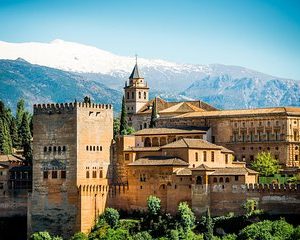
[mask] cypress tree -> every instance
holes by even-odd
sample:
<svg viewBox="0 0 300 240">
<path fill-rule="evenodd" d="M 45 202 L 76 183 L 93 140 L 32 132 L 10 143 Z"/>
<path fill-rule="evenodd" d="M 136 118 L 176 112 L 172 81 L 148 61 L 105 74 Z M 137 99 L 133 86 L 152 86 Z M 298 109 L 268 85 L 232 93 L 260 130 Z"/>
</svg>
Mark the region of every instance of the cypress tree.
<svg viewBox="0 0 300 240">
<path fill-rule="evenodd" d="M 0 152 L 4 154 L 11 154 L 12 150 L 12 145 L 9 130 L 7 123 L 3 117 L 0 117 Z"/>
<path fill-rule="evenodd" d="M 19 131 L 19 136 L 21 136 L 21 145 L 23 149 L 23 155 L 28 163 L 31 163 L 32 161 L 32 156 L 31 137 L 30 128 L 29 124 L 28 113 L 25 112 L 23 115 L 22 120 Z"/>
<path fill-rule="evenodd" d="M 149 126 L 150 128 L 154 128 L 156 124 L 155 122 L 157 118 L 157 114 L 156 103 L 156 97 L 155 100 L 153 102 L 152 107 L 151 118 Z"/>
<path fill-rule="evenodd" d="M 12 117 L 10 125 L 10 133 L 12 144 L 13 147 L 16 148 L 20 146 L 19 138 L 18 136 L 18 132 L 16 124 L 16 119 L 13 117 Z"/>
<path fill-rule="evenodd" d="M 22 120 L 23 116 L 25 112 L 25 103 L 23 99 L 20 99 L 17 104 L 16 119 L 17 130 L 18 128 L 19 130 Z"/>
<path fill-rule="evenodd" d="M 122 102 L 122 106 L 120 122 L 120 127 L 119 134 L 122 135 L 126 135 L 127 133 L 128 126 L 127 119 L 127 113 L 125 103 L 125 98 L 123 95 Z"/>
<path fill-rule="evenodd" d="M 214 226 L 213 221 L 211 217 L 209 208 L 208 207 L 206 214 L 205 222 L 206 232 L 204 234 L 204 240 L 213 240 L 213 224 Z"/>
</svg>

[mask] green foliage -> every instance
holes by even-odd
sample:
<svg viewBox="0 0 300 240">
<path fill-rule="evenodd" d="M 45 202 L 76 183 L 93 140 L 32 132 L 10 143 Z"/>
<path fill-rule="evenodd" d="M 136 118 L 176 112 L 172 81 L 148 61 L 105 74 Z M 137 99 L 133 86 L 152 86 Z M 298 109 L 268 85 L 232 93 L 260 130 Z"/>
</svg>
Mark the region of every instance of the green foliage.
<svg viewBox="0 0 300 240">
<path fill-rule="evenodd" d="M 156 124 L 157 114 L 156 101 L 156 97 L 153 102 L 152 107 L 151 118 L 149 126 L 150 128 L 154 128 Z"/>
<path fill-rule="evenodd" d="M 173 240 L 203 240 L 203 235 L 201 234 L 195 234 L 193 231 L 189 230 L 187 231 L 181 228 L 173 230 L 170 231 L 168 239 Z"/>
<path fill-rule="evenodd" d="M 237 235 L 233 234 L 229 234 L 225 235 L 223 238 L 222 236 L 222 240 L 236 240 L 237 239 Z"/>
<path fill-rule="evenodd" d="M 38 232 L 34 233 L 30 236 L 30 240 L 52 240 L 52 238 L 50 234 L 48 232 L 44 231 L 45 232 Z"/>
<path fill-rule="evenodd" d="M 4 118 L 0 118 L 0 152 L 4 153 L 5 154 L 10 154 L 12 151 L 12 144 L 9 131 L 7 124 L 7 123 Z"/>
<path fill-rule="evenodd" d="M 12 116 L 10 127 L 10 133 L 12 142 L 12 146 L 15 148 L 19 147 L 20 145 L 18 134 L 18 131 L 15 118 L 13 117 Z"/>
<path fill-rule="evenodd" d="M 16 119 L 16 124 L 18 129 L 20 128 L 23 117 L 23 115 L 25 112 L 25 103 L 24 99 L 20 99 L 17 104 Z"/>
<path fill-rule="evenodd" d="M 126 219 L 121 219 L 119 222 L 119 227 L 121 228 L 129 231 L 129 233 L 133 235 L 134 234 L 140 232 L 141 229 L 140 220 Z"/>
<path fill-rule="evenodd" d="M 132 239 L 135 240 L 151 240 L 153 239 L 151 235 L 146 231 L 142 231 L 144 232 L 140 232 L 132 236 Z"/>
<path fill-rule="evenodd" d="M 214 226 L 213 221 L 210 215 L 210 211 L 208 207 L 206 214 L 205 221 L 205 228 L 206 232 L 204 234 L 204 240 L 213 240 L 213 232 Z"/>
<path fill-rule="evenodd" d="M 245 215 L 247 218 L 251 216 L 261 214 L 262 212 L 262 210 L 257 209 L 258 204 L 256 200 L 252 199 L 247 199 L 247 200 L 243 205 L 244 210 L 245 208 L 246 213 Z"/>
<path fill-rule="evenodd" d="M 238 237 L 239 240 L 269 240 L 273 239 L 280 240 L 289 240 L 293 233 L 293 226 L 287 223 L 286 221 L 282 220 L 273 221 L 265 220 L 265 221 L 254 223 L 244 228 L 240 233 Z"/>
<path fill-rule="evenodd" d="M 122 135 L 126 135 L 128 126 L 127 119 L 127 112 L 125 104 L 125 98 L 123 95 L 122 101 L 122 105 L 120 121 L 120 129 L 119 134 Z"/>
<path fill-rule="evenodd" d="M 113 135 L 115 140 L 116 138 L 119 134 L 120 130 L 120 119 L 118 118 L 114 118 L 113 123 Z"/>
<path fill-rule="evenodd" d="M 161 201 L 158 197 L 154 196 L 153 197 L 152 195 L 148 197 L 147 201 L 148 213 L 153 216 L 154 216 L 159 214 L 161 209 Z"/>
<path fill-rule="evenodd" d="M 279 165 L 277 160 L 272 157 L 270 152 L 261 152 L 260 154 L 259 152 L 255 160 L 252 164 L 252 168 L 260 173 L 260 175 L 267 176 L 269 176 L 275 174 L 279 172 Z"/>
<path fill-rule="evenodd" d="M 29 117 L 27 112 L 26 111 L 23 115 L 21 124 L 19 130 L 19 136 L 21 140 L 21 145 L 23 149 L 23 156 L 24 156 L 26 161 L 30 163 L 32 162 L 32 154 L 31 139 L 31 135 L 29 123 Z"/>
<path fill-rule="evenodd" d="M 300 226 L 296 226 L 298 227 L 294 228 L 293 235 L 292 233 L 291 239 L 296 240 L 300 240 Z"/>
<path fill-rule="evenodd" d="M 106 208 L 103 215 L 103 219 L 107 222 L 106 223 L 110 225 L 110 227 L 115 228 L 116 228 L 119 222 L 119 220 L 120 216 L 118 211 L 116 209 L 112 208 Z"/>
<path fill-rule="evenodd" d="M 80 232 L 76 233 L 69 239 L 72 240 L 88 240 L 88 236 L 84 233 Z"/>
<path fill-rule="evenodd" d="M 195 222 L 195 216 L 194 214 L 187 203 L 185 202 L 181 202 L 178 207 L 178 211 L 179 223 L 184 230 L 187 231 L 192 230 L 190 229 L 194 228 Z"/>
</svg>

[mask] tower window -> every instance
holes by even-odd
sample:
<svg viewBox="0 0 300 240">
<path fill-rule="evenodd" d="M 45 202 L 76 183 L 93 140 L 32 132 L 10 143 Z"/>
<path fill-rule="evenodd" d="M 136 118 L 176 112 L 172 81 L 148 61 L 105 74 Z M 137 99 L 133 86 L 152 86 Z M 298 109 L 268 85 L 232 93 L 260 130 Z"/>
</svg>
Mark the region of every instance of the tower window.
<svg viewBox="0 0 300 240">
<path fill-rule="evenodd" d="M 102 146 L 100 146 L 100 151 L 102 151 Z"/>
<path fill-rule="evenodd" d="M 47 151 L 47 147 L 45 145 L 44 150 L 45 153 Z"/>
<path fill-rule="evenodd" d="M 198 152 L 196 152 L 195 155 L 195 161 L 198 161 Z"/>
<path fill-rule="evenodd" d="M 58 152 L 61 152 L 61 146 L 58 146 Z"/>
<path fill-rule="evenodd" d="M 141 99 L 141 92 L 139 92 L 139 99 Z"/>
<path fill-rule="evenodd" d="M 148 93 L 144 92 L 144 99 L 146 99 L 147 94 Z"/>
<path fill-rule="evenodd" d="M 57 179 L 57 171 L 52 171 L 52 179 Z"/>
<path fill-rule="evenodd" d="M 95 146 L 93 146 L 93 151 L 95 151 Z"/>
<path fill-rule="evenodd" d="M 51 152 L 52 151 L 52 147 L 50 146 L 49 145 L 48 151 Z"/>
<path fill-rule="evenodd" d="M 132 99 L 134 99 L 134 92 L 132 92 Z"/>
<path fill-rule="evenodd" d="M 131 98 L 130 97 L 130 95 L 128 91 L 127 93 L 127 99 Z"/>
<path fill-rule="evenodd" d="M 203 161 L 206 162 L 207 160 L 207 152 L 205 150 L 203 153 Z"/>
<path fill-rule="evenodd" d="M 235 181 L 238 181 L 239 180 L 239 176 L 235 176 Z"/>
<path fill-rule="evenodd" d="M 48 179 L 48 171 L 44 171 L 43 173 L 43 177 L 44 179 Z"/>
<path fill-rule="evenodd" d="M 89 178 L 89 171 L 86 171 L 86 178 Z"/>
<path fill-rule="evenodd" d="M 89 147 L 87 145 L 86 148 L 87 152 L 89 149 Z"/>
<path fill-rule="evenodd" d="M 92 146 L 90 146 L 90 151 L 92 151 Z"/>
<path fill-rule="evenodd" d="M 100 170 L 100 174 L 99 177 L 102 178 L 103 178 L 103 172 L 104 171 Z"/>
<path fill-rule="evenodd" d="M 212 151 L 211 154 L 211 161 L 214 162 L 214 151 Z"/>
<path fill-rule="evenodd" d="M 57 148 L 55 145 L 53 148 L 54 153 L 55 151 L 56 153 Z"/>
<path fill-rule="evenodd" d="M 62 179 L 66 179 L 66 171 L 64 170 L 62 171 L 61 172 L 61 177 Z"/>
<path fill-rule="evenodd" d="M 95 171 L 93 171 L 93 178 L 96 178 L 97 176 L 97 172 Z"/>
</svg>

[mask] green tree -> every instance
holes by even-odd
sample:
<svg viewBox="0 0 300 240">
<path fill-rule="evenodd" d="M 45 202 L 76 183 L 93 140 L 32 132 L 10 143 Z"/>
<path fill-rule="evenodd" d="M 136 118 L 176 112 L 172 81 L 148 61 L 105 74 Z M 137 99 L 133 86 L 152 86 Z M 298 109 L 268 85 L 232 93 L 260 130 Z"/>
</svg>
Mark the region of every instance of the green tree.
<svg viewBox="0 0 300 240">
<path fill-rule="evenodd" d="M 11 154 L 12 150 L 12 144 L 9 130 L 7 124 L 7 123 L 4 118 L 0 118 L 0 152 L 2 152 L 4 154 Z"/>
<path fill-rule="evenodd" d="M 149 126 L 150 128 L 154 128 L 156 125 L 157 114 L 156 99 L 153 101 L 152 107 L 151 118 Z"/>
<path fill-rule="evenodd" d="M 185 202 L 181 202 L 178 207 L 178 211 L 179 223 L 184 230 L 187 231 L 192 230 L 190 229 L 194 228 L 195 222 L 195 216 L 194 214 L 187 203 Z"/>
<path fill-rule="evenodd" d="M 281 219 L 282 220 L 272 221 L 274 222 L 267 220 L 260 222 L 254 223 L 244 228 L 239 234 L 238 239 L 243 240 L 269 240 L 273 239 L 280 240 L 289 240 L 294 232 L 293 226 L 286 222 L 285 220 Z"/>
<path fill-rule="evenodd" d="M 252 168 L 260 173 L 260 175 L 267 176 L 269 176 L 275 174 L 279 172 L 279 165 L 277 160 L 273 158 L 270 152 L 259 152 L 255 160 L 252 164 Z"/>
<path fill-rule="evenodd" d="M 17 104 L 16 119 L 16 123 L 18 130 L 20 127 L 22 122 L 23 116 L 25 112 L 25 101 L 22 99 L 20 99 Z"/>
<path fill-rule="evenodd" d="M 146 231 L 141 231 L 143 232 L 140 232 L 132 236 L 132 239 L 135 240 L 151 240 L 153 239 L 151 235 Z"/>
<path fill-rule="evenodd" d="M 243 205 L 244 210 L 245 208 L 246 213 L 245 215 L 247 218 L 251 216 L 260 214 L 264 211 L 257 209 L 258 203 L 256 200 L 251 199 L 247 199 L 247 200 Z"/>
<path fill-rule="evenodd" d="M 16 123 L 16 119 L 13 117 L 12 116 L 10 127 L 10 133 L 12 144 L 12 145 L 14 148 L 18 148 L 20 145 L 19 139 L 18 136 L 18 131 Z"/>
<path fill-rule="evenodd" d="M 116 209 L 112 208 L 106 208 L 103 215 L 104 220 L 111 226 L 109 227 L 116 228 L 119 222 L 119 220 L 120 216 L 118 211 Z"/>
<path fill-rule="evenodd" d="M 127 133 L 128 124 L 127 121 L 127 113 L 125 103 L 125 98 L 123 95 L 122 101 L 122 105 L 120 121 L 120 129 L 119 134 L 122 135 L 126 135 Z"/>
<path fill-rule="evenodd" d="M 70 239 L 71 240 L 88 240 L 88 236 L 84 233 L 82 232 L 78 232 L 74 234 Z"/>
<path fill-rule="evenodd" d="M 48 232 L 44 231 L 45 232 L 37 232 L 32 234 L 30 238 L 30 240 L 52 240 L 52 238 L 50 234 Z"/>
<path fill-rule="evenodd" d="M 23 115 L 22 121 L 19 130 L 19 135 L 21 138 L 21 145 L 23 149 L 23 155 L 28 163 L 31 163 L 32 161 L 32 152 L 31 141 L 31 137 L 28 115 L 26 112 Z"/>
<path fill-rule="evenodd" d="M 161 201 L 158 197 L 150 195 L 147 200 L 147 204 L 148 212 L 151 216 L 154 216 L 159 215 L 161 208 Z"/>
<path fill-rule="evenodd" d="M 120 119 L 118 118 L 114 118 L 113 123 L 113 135 L 115 140 L 118 135 L 119 135 L 120 131 Z"/>
<path fill-rule="evenodd" d="M 213 240 L 213 232 L 214 226 L 213 221 L 210 214 L 210 209 L 208 208 L 206 212 L 205 223 L 206 232 L 204 234 L 204 240 Z"/>
<path fill-rule="evenodd" d="M 300 240 L 300 226 L 296 226 L 298 227 L 295 227 L 293 233 L 291 237 L 291 239 L 296 240 Z"/>
</svg>

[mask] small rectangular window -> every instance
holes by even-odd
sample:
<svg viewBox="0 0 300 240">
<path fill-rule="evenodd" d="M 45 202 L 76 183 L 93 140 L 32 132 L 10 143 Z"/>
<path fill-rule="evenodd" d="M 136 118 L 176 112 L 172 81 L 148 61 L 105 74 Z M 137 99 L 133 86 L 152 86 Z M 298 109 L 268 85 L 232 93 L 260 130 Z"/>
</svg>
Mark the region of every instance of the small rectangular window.
<svg viewBox="0 0 300 240">
<path fill-rule="evenodd" d="M 44 179 L 48 179 L 48 171 L 44 171 L 43 173 L 43 177 Z"/>
<path fill-rule="evenodd" d="M 103 178 L 103 171 L 101 169 L 100 172 L 99 177 L 102 178 Z"/>
<path fill-rule="evenodd" d="M 238 181 L 239 180 L 239 176 L 235 176 L 235 181 Z"/>
<path fill-rule="evenodd" d="M 225 163 L 228 164 L 228 154 L 225 154 Z"/>
<path fill-rule="evenodd" d="M 211 154 L 211 161 L 214 162 L 214 151 L 212 151 Z"/>
<path fill-rule="evenodd" d="M 66 179 L 66 171 L 64 170 L 62 171 L 61 172 L 61 177 L 62 179 Z"/>
<path fill-rule="evenodd" d="M 96 178 L 97 176 L 97 172 L 95 171 L 93 171 L 93 178 Z"/>
<path fill-rule="evenodd" d="M 86 178 L 89 178 L 89 171 L 86 171 Z"/>
<path fill-rule="evenodd" d="M 57 179 L 57 171 L 52 171 L 52 179 Z"/>
<path fill-rule="evenodd" d="M 126 153 L 125 156 L 125 160 L 128 161 L 130 160 L 130 157 L 128 153 Z"/>
<path fill-rule="evenodd" d="M 207 160 L 207 152 L 205 150 L 203 153 L 203 161 L 206 162 Z"/>
</svg>

